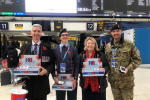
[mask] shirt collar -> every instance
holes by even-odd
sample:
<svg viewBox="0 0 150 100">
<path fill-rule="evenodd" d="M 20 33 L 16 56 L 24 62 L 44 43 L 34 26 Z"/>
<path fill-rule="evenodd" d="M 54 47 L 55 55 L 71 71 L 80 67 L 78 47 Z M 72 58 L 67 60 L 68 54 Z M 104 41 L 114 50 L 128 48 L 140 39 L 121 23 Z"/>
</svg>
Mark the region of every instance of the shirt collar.
<svg viewBox="0 0 150 100">
<path fill-rule="evenodd" d="M 39 47 L 41 41 L 40 41 L 37 43 L 36 44 L 38 44 Z M 35 43 L 33 41 L 32 42 L 33 47 Z"/>
<path fill-rule="evenodd" d="M 61 47 L 65 46 L 61 43 L 60 46 Z M 70 45 L 68 44 L 64 45 L 67 47 Z"/>
<path fill-rule="evenodd" d="M 121 36 L 119 43 L 119 44 L 123 44 L 124 40 L 125 39 Z M 113 47 L 114 43 L 114 37 L 111 41 L 111 44 Z"/>
</svg>

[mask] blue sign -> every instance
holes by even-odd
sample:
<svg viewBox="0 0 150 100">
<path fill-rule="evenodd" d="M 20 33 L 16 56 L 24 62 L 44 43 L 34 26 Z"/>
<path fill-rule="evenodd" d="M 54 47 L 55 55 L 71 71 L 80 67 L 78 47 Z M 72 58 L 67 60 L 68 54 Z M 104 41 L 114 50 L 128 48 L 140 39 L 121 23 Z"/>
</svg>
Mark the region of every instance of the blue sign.
<svg viewBox="0 0 150 100">
<path fill-rule="evenodd" d="M 94 30 L 94 23 L 87 23 L 87 30 Z"/>
<path fill-rule="evenodd" d="M 20 12 L 14 12 L 14 15 L 26 15 L 26 13 Z"/>
<path fill-rule="evenodd" d="M 8 30 L 8 22 L 0 22 L 0 30 Z"/>
</svg>

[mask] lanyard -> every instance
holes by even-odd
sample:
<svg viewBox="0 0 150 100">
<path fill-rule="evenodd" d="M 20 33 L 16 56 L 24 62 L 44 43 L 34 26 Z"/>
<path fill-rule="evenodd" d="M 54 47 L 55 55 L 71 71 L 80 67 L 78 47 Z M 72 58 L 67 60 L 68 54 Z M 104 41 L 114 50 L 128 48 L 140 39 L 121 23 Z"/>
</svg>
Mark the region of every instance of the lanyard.
<svg viewBox="0 0 150 100">
<path fill-rule="evenodd" d="M 62 60 L 62 64 L 66 56 L 68 51 L 69 51 L 70 47 L 69 45 L 68 48 L 68 49 L 65 54 L 64 57 L 62 57 L 62 48 L 60 43 L 60 48 L 61 58 L 63 58 Z"/>
<path fill-rule="evenodd" d="M 59 54 L 60 54 L 60 48 L 62 47 L 60 46 L 60 48 L 59 47 L 58 60 L 57 60 L 57 69 L 56 70 L 57 70 L 57 72 L 58 72 Z M 73 68 L 72 68 L 72 57 L 71 57 L 71 52 L 70 52 L 70 59 L 71 59 L 72 76 L 71 77 L 73 77 Z M 70 46 L 68 46 L 69 48 L 67 51 L 70 49 Z M 59 75 L 58 73 L 56 74 Z M 61 44 L 60 44 L 61 45 Z"/>
<path fill-rule="evenodd" d="M 114 55 L 116 51 L 118 48 L 118 46 L 116 49 L 112 49 L 112 54 L 114 59 Z"/>
<path fill-rule="evenodd" d="M 41 40 L 38 47 L 37 45 L 37 56 L 39 53 L 39 49 L 41 42 Z M 32 44 L 31 51 L 32 53 L 33 50 L 33 46 Z"/>
</svg>

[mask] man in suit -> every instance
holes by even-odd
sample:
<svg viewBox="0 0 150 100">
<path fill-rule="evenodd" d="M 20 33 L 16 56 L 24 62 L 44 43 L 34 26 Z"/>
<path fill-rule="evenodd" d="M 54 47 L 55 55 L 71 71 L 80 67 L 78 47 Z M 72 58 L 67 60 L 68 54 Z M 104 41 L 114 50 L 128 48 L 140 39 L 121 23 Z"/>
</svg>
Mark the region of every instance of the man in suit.
<svg viewBox="0 0 150 100">
<path fill-rule="evenodd" d="M 49 72 L 50 74 L 55 65 L 54 64 L 54 60 L 52 56 L 52 51 L 50 46 L 41 42 L 40 39 L 40 38 L 42 35 L 42 26 L 38 24 L 34 24 L 32 27 L 31 33 L 32 37 L 32 42 L 27 43 L 29 44 L 24 44 L 21 48 L 21 54 L 26 55 L 39 55 L 39 57 L 41 60 L 41 69 L 40 73 L 36 76 L 28 76 L 30 77 L 24 80 L 26 81 L 20 84 L 23 84 L 23 89 L 29 90 L 28 91 L 27 97 L 26 95 L 27 100 L 47 100 L 47 94 L 51 93 L 50 92 L 49 79 Z"/>
</svg>

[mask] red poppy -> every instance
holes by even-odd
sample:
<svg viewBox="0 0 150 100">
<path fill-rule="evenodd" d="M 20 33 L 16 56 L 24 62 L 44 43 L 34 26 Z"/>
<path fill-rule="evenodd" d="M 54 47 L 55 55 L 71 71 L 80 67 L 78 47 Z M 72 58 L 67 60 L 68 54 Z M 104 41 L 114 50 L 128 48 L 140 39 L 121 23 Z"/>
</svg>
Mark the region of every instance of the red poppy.
<svg viewBox="0 0 150 100">
<path fill-rule="evenodd" d="M 68 51 L 68 54 L 70 54 L 70 51 Z"/>
<path fill-rule="evenodd" d="M 22 61 L 19 61 L 19 66 L 23 65 L 22 64 Z"/>
<path fill-rule="evenodd" d="M 38 63 L 37 66 L 41 66 L 41 63 Z"/>
<path fill-rule="evenodd" d="M 86 68 L 86 64 L 83 64 L 83 68 Z"/>
<path fill-rule="evenodd" d="M 100 65 L 99 68 L 102 68 L 102 65 Z"/>
<path fill-rule="evenodd" d="M 98 62 L 101 63 L 101 59 L 99 57 Z"/>
<path fill-rule="evenodd" d="M 86 62 L 87 62 L 87 59 L 83 60 Z"/>
<path fill-rule="evenodd" d="M 92 72 L 92 76 L 93 75 L 96 73 Z"/>
<path fill-rule="evenodd" d="M 24 55 L 21 55 L 21 59 L 25 58 L 24 57 Z"/>
<path fill-rule="evenodd" d="M 47 50 L 47 48 L 45 47 L 42 48 L 45 50 Z"/>
<path fill-rule="evenodd" d="M 59 77 L 59 74 L 57 74 L 56 77 Z"/>
<path fill-rule="evenodd" d="M 72 74 L 68 75 L 71 77 L 69 78 L 73 78 L 73 75 Z"/>
<path fill-rule="evenodd" d="M 29 71 L 24 71 L 25 74 L 29 73 L 27 72 Z"/>
<path fill-rule="evenodd" d="M 63 86 L 61 86 L 61 89 L 63 89 Z"/>
<path fill-rule="evenodd" d="M 37 60 L 41 60 L 39 58 L 39 55 L 37 55 L 36 58 Z"/>
</svg>

